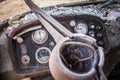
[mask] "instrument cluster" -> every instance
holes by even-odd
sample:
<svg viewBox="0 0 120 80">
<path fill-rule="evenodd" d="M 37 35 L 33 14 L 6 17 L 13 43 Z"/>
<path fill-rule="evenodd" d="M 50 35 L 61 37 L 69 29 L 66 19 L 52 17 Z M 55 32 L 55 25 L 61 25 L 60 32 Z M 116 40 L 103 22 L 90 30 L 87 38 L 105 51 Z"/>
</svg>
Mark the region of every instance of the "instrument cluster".
<svg viewBox="0 0 120 80">
<path fill-rule="evenodd" d="M 40 24 L 36 26 L 32 26 L 29 31 L 29 29 L 25 29 L 27 30 L 20 33 L 19 34 L 19 35 L 22 34 L 21 37 L 23 40 L 23 42 L 21 43 L 19 43 L 20 39 L 17 40 L 18 42 L 14 44 L 15 48 L 14 49 L 16 54 L 15 55 L 17 60 L 16 62 L 18 66 L 17 69 L 18 72 L 29 72 L 33 70 L 39 70 L 48 69 L 48 64 L 49 60 L 52 50 L 56 44 L 53 38 L 49 32 L 39 23 Z M 98 45 L 102 47 L 103 47 L 105 53 L 106 51 L 106 54 L 108 50 L 109 50 L 107 38 L 106 31 L 104 24 L 104 21 L 98 17 L 90 15 L 80 15 L 78 16 L 68 16 L 56 18 L 57 20 L 69 30 L 74 33 L 83 34 L 90 36 L 96 39 Z"/>
<path fill-rule="evenodd" d="M 53 38 L 49 32 L 39 23 L 39 25 L 30 27 L 30 28 L 18 34 L 17 36 L 20 35 L 23 40 L 23 42 L 21 43 L 19 43 L 20 39 L 16 40 L 19 41 L 14 43 L 15 56 L 17 60 L 16 61 L 17 65 L 18 65 L 16 69 L 17 69 L 17 71 L 21 73 L 22 72 L 31 72 L 33 70 L 39 70 L 48 69 L 48 64 L 49 60 L 52 50 L 56 44 Z M 78 16 L 66 16 L 57 18 L 56 16 L 56 20 L 57 20 L 69 30 L 74 33 L 83 34 L 90 36 L 96 39 L 98 45 L 102 47 L 103 47 L 105 53 L 107 53 L 109 49 L 108 41 L 106 36 L 106 31 L 105 27 L 104 22 L 101 18 L 95 16 L 89 15 L 80 15 Z"/>
<path fill-rule="evenodd" d="M 83 34 L 87 35 L 96 39 L 98 45 L 102 47 L 103 47 L 105 53 L 107 53 L 109 49 L 108 41 L 106 36 L 107 36 L 105 25 L 105 23 L 104 25 L 105 21 L 98 17 L 90 15 L 81 15 L 77 16 L 71 16 L 71 17 L 69 16 L 64 19 L 60 18 L 62 19 L 59 19 L 59 23 L 60 21 L 61 23 L 62 24 L 72 32 L 74 33 Z"/>
<path fill-rule="evenodd" d="M 14 52 L 15 54 L 17 67 L 16 68 L 18 73 L 27 72 L 31 72 L 33 70 L 39 70 L 37 71 L 41 70 L 48 69 L 48 63 L 51 53 L 52 50 L 56 44 L 53 38 L 45 28 L 44 29 L 42 25 L 39 25 L 40 28 L 38 29 L 33 30 L 23 34 L 21 37 L 23 40 L 23 41 L 24 42 L 20 43 L 16 41 L 14 44 L 14 50 L 15 50 Z M 34 25 L 33 27 L 35 27 Z"/>
</svg>

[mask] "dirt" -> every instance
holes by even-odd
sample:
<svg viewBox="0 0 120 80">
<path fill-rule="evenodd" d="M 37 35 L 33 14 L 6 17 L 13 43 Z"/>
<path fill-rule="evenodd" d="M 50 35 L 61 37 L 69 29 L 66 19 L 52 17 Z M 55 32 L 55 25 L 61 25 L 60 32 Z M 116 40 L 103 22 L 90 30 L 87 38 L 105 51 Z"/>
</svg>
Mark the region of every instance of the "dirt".
<svg viewBox="0 0 120 80">
<path fill-rule="evenodd" d="M 0 3 L 0 20 L 4 20 L 11 16 L 18 15 L 16 14 L 21 14 L 27 11 L 29 11 L 29 9 L 25 3 L 24 0 L 7 0 Z M 83 1 L 81 0 L 32 0 L 39 5 L 41 7 L 43 7 L 53 5 L 67 3 L 79 1 Z"/>
</svg>

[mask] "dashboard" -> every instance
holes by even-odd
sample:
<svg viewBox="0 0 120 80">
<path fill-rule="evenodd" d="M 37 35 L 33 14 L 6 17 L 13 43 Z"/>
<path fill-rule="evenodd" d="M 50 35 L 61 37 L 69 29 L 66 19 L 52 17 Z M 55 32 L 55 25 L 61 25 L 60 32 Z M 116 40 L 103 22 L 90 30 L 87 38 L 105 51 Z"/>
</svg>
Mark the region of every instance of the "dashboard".
<svg viewBox="0 0 120 80">
<path fill-rule="evenodd" d="M 49 69 L 48 62 L 49 64 L 49 59 L 52 51 L 56 44 L 56 43 L 53 37 L 44 27 L 38 20 L 38 19 L 34 13 L 33 12 L 29 12 L 24 14 L 23 14 L 16 18 L 13 18 L 10 22 L 9 20 L 10 28 L 10 29 L 13 28 L 12 32 L 9 33 L 9 37 L 12 38 L 11 43 L 10 41 L 10 46 L 12 50 L 11 55 L 13 55 L 14 59 L 13 61 L 15 64 L 15 69 L 17 73 L 29 73 L 37 71 L 41 71 L 44 70 Z M 94 5 L 90 4 L 92 5 L 80 6 L 67 7 L 63 6 L 62 7 L 58 6 L 51 7 L 45 8 L 43 8 L 44 11 L 49 14 L 53 17 L 70 31 L 73 33 L 82 34 L 83 34 L 87 35 L 96 39 L 97 45 L 102 47 L 104 51 L 105 54 L 108 54 L 110 48 L 109 37 L 107 36 L 111 35 L 107 33 L 109 33 L 109 28 L 107 24 L 105 23 L 109 22 L 110 24 L 110 19 L 108 15 L 106 15 L 111 8 L 112 7 L 117 5 L 114 5 L 110 6 L 110 8 L 105 8 L 101 9 L 98 7 L 102 4 Z"/>
<path fill-rule="evenodd" d="M 70 31 L 74 33 L 83 34 L 87 35 L 96 39 L 98 46 L 99 46 L 103 47 L 104 51 L 105 52 L 107 53 L 109 49 L 108 41 L 106 37 L 108 35 L 104 32 L 106 32 L 106 29 L 104 24 L 105 22 L 101 19 L 98 17 L 90 15 L 80 15 L 76 16 L 70 16 L 72 17 L 68 16 L 66 18 L 62 18 L 58 20 L 60 23 L 67 27 Z"/>
<path fill-rule="evenodd" d="M 17 71 L 21 73 L 22 72 L 31 72 L 33 70 L 38 71 L 36 70 L 41 70 L 48 69 L 48 64 L 49 60 L 52 50 L 56 44 L 56 43 L 53 38 L 50 34 L 44 27 L 44 26 L 39 23 L 37 26 L 37 23 L 40 22 L 36 20 L 35 22 L 35 26 L 30 26 L 32 27 L 28 28 L 16 35 L 17 39 L 15 39 L 15 42 L 13 42 L 14 47 L 13 47 L 16 59 L 17 59 L 16 62 L 18 66 L 16 67 Z M 105 29 L 104 21 L 98 17 L 90 15 L 79 15 L 75 16 L 67 16 L 56 18 L 57 20 L 69 30 L 74 33 L 81 34 L 89 35 L 97 40 L 97 44 L 102 47 L 103 47 L 105 52 L 108 52 L 109 48 L 108 43 L 108 41 L 106 37 L 107 36 L 105 32 L 106 32 L 106 27 Z"/>
<path fill-rule="evenodd" d="M 36 26 L 32 26 L 35 27 L 39 27 L 39 28 L 32 31 L 21 36 L 21 37 L 24 41 L 21 43 L 19 43 L 20 39 L 14 44 L 15 47 L 14 48 L 15 52 L 13 53 L 16 53 L 15 56 L 17 60 L 16 61 L 17 65 L 18 64 L 17 68 L 18 72 L 24 72 L 24 71 L 28 72 L 33 70 L 37 70 L 40 69 L 40 70 L 48 68 L 48 63 L 50 55 L 52 50 L 56 44 L 53 38 L 48 32 L 42 25 L 38 25 Z"/>
</svg>

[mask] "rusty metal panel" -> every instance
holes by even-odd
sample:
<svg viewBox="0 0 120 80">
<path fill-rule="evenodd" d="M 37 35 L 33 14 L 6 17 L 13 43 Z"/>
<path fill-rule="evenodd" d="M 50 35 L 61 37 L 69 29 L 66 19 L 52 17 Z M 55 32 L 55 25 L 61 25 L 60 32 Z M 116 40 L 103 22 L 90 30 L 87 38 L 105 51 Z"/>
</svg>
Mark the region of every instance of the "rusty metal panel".
<svg viewBox="0 0 120 80">
<path fill-rule="evenodd" d="M 10 56 L 8 46 L 8 40 L 5 34 L 4 34 L 0 36 L 0 73 L 1 73 L 13 70 L 12 62 Z"/>
</svg>

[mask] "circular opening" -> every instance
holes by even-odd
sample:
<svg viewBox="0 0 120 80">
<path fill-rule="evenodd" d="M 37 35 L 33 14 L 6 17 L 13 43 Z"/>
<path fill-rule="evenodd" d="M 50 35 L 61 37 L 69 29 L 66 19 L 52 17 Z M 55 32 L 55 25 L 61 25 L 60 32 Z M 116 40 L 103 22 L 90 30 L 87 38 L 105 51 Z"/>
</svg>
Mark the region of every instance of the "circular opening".
<svg viewBox="0 0 120 80">
<path fill-rule="evenodd" d="M 23 55 L 25 56 L 22 56 L 21 60 L 23 65 L 28 65 L 30 61 L 30 59 L 28 55 Z"/>
<path fill-rule="evenodd" d="M 45 47 L 41 47 L 43 48 L 40 48 L 36 51 L 35 56 L 36 60 L 40 63 L 42 64 L 47 63 L 48 63 L 50 56 L 51 51 L 47 48 Z"/>
<path fill-rule="evenodd" d="M 89 46 L 85 45 L 82 45 L 82 42 L 80 45 L 79 43 L 77 44 L 73 43 L 75 44 L 69 43 L 64 44 L 61 48 L 60 53 L 62 54 L 60 54 L 62 61 L 67 68 L 72 71 L 78 73 L 86 73 L 91 70 L 91 69 L 93 66 L 93 60 L 94 56 L 93 58 L 94 53 L 94 49 L 88 45 Z"/>
<path fill-rule="evenodd" d="M 29 60 L 25 59 L 25 63 L 26 62 Z"/>
</svg>

